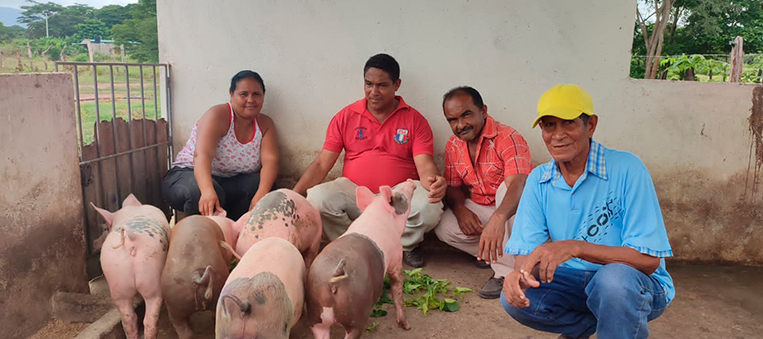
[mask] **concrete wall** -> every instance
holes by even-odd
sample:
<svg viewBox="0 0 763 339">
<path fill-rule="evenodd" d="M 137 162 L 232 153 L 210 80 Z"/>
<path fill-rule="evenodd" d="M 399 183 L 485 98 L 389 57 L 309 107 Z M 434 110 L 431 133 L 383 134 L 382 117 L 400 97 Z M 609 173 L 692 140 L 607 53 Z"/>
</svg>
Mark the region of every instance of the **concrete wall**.
<svg viewBox="0 0 763 339">
<path fill-rule="evenodd" d="M 761 203 L 759 196 L 745 198 L 744 182 L 751 143 L 748 120 L 752 103 L 752 87 L 747 86 L 630 80 L 628 76 L 636 0 L 541 1 L 414 1 L 392 0 L 384 2 L 354 1 L 285 0 L 253 3 L 241 0 L 220 3 L 164 1 L 157 4 L 161 62 L 171 62 L 175 144 L 182 147 L 195 121 L 211 105 L 228 100 L 229 78 L 240 69 L 254 69 L 263 75 L 267 89 L 264 112 L 276 120 L 282 146 L 282 182 L 292 185 L 318 152 L 329 120 L 342 107 L 362 97 L 362 69 L 367 57 L 382 51 L 394 55 L 401 65 L 402 85 L 398 93 L 427 117 L 434 131 L 438 161 L 451 131 L 442 116 L 441 97 L 449 88 L 469 84 L 480 90 L 493 117 L 518 129 L 528 140 L 536 164 L 549 160 L 538 131 L 530 128 L 538 98 L 543 91 L 560 82 L 578 83 L 592 94 L 601 123 L 595 138 L 606 145 L 638 153 L 651 169 L 661 198 L 670 235 L 678 259 L 763 264 L 763 240 L 751 230 L 761 227 L 754 207 Z M 736 219 L 729 217 L 730 211 L 738 211 Z M 713 207 L 698 207 L 703 200 Z"/>
<path fill-rule="evenodd" d="M 0 193 L 0 299 L 0 326 L 4 338 L 25 338 L 47 323 L 50 317 L 50 298 L 55 291 L 84 292 L 88 289 L 85 271 L 85 250 L 82 214 L 82 204 L 75 123 L 72 79 L 70 74 L 40 74 L 0 75 Z"/>
</svg>

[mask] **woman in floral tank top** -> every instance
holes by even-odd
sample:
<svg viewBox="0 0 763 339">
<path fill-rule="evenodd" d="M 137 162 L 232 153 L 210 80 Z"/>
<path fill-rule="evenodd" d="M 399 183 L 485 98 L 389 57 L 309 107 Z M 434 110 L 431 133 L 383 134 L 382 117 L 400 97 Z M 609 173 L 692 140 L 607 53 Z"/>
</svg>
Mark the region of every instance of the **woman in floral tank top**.
<svg viewBox="0 0 763 339">
<path fill-rule="evenodd" d="M 238 72 L 231 80 L 230 93 L 230 102 L 213 106 L 197 121 L 185 146 L 178 154 L 172 168 L 165 176 L 162 183 L 162 191 L 165 198 L 172 207 L 187 214 L 215 215 L 226 211 L 228 217 L 235 220 L 252 208 L 262 197 L 272 189 L 278 173 L 278 150 L 276 130 L 272 119 L 260 112 L 264 101 L 265 89 L 264 82 L 258 73 L 246 70 Z"/>
</svg>

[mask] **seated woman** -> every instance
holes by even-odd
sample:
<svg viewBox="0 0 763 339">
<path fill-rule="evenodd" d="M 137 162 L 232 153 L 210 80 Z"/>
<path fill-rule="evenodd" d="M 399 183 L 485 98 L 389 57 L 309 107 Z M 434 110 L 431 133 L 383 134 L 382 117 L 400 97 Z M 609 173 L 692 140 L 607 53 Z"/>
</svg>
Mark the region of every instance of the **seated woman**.
<svg viewBox="0 0 763 339">
<path fill-rule="evenodd" d="M 185 146 L 178 154 L 174 163 L 162 181 L 162 191 L 165 199 L 171 207 L 188 215 L 194 214 L 211 215 L 225 211 L 228 217 L 235 220 L 252 208 L 259 200 L 272 189 L 278 173 L 278 150 L 276 130 L 272 118 L 260 113 L 264 101 L 265 87 L 262 79 L 258 73 L 246 70 L 239 72 L 232 78 L 230 88 L 230 102 L 213 106 L 197 121 Z"/>
</svg>

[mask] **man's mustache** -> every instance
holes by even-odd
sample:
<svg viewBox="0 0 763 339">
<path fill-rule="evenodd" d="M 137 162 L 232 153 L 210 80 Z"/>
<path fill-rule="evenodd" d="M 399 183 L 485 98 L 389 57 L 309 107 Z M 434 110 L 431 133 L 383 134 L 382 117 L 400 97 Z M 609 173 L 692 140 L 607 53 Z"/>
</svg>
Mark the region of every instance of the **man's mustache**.
<svg viewBox="0 0 763 339">
<path fill-rule="evenodd" d="M 462 129 L 458 130 L 457 129 L 457 134 L 462 134 L 462 133 L 473 129 L 473 127 L 472 126 L 468 126 Z"/>
</svg>

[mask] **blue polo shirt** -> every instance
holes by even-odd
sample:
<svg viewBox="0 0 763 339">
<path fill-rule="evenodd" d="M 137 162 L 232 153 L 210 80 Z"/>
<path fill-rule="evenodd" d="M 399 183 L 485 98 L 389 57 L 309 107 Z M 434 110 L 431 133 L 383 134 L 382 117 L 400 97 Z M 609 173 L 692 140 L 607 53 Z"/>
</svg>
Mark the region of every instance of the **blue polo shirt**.
<svg viewBox="0 0 763 339">
<path fill-rule="evenodd" d="M 516 214 L 510 239 L 505 248 L 506 254 L 527 255 L 538 246 L 545 243 L 549 238 L 553 241 L 570 240 L 580 240 L 602 245 L 630 247 L 642 253 L 661 258 L 660 265 L 652 276 L 660 282 L 665 291 L 668 303 L 673 299 L 675 292 L 672 279 L 666 270 L 664 258 L 672 256 L 671 250 L 654 186 L 648 171 L 640 159 L 631 153 L 606 148 L 592 140 L 587 162 L 587 171 L 582 174 L 572 188 L 567 184 L 554 160 L 535 168 L 528 177 Z M 601 266 L 578 258 L 574 258 L 561 265 L 573 269 L 596 271 Z"/>
</svg>

